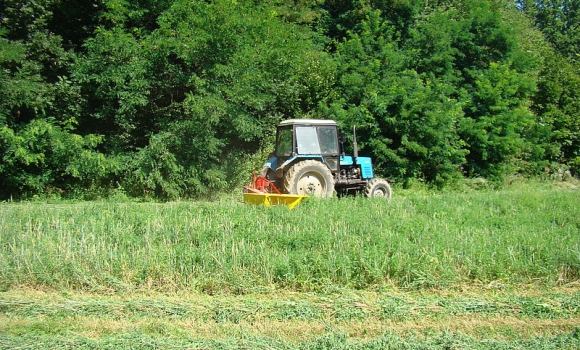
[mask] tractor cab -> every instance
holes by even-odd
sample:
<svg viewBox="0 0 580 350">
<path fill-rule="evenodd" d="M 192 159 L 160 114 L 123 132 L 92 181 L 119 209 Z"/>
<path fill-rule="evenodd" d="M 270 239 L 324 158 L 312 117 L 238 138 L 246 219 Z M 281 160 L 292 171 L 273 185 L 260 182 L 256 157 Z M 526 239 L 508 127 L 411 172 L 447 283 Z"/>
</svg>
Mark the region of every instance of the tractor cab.
<svg viewBox="0 0 580 350">
<path fill-rule="evenodd" d="M 278 164 L 283 164 L 289 161 L 312 159 L 316 159 L 327 165 L 333 173 L 339 170 L 338 158 L 339 154 L 338 128 L 336 122 L 331 120 L 291 119 L 282 122 L 277 129 L 275 156 Z"/>
</svg>

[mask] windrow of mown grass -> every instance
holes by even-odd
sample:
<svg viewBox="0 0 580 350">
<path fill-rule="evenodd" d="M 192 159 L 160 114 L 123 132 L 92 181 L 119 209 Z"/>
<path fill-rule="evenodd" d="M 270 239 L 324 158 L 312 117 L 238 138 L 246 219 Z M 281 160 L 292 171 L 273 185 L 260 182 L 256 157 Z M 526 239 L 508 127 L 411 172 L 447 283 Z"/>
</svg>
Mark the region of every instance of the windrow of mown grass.
<svg viewBox="0 0 580 350">
<path fill-rule="evenodd" d="M 0 203 L 0 287 L 5 290 L 23 285 L 51 288 L 98 291 L 128 291 L 146 289 L 169 291 L 186 289 L 210 294 L 221 293 L 241 294 L 276 289 L 299 291 L 331 290 L 335 288 L 374 289 L 389 286 L 408 288 L 444 288 L 468 284 L 513 284 L 518 283 L 563 284 L 580 279 L 580 191 L 576 188 L 529 184 L 497 191 L 477 191 L 427 194 L 399 193 L 389 201 L 358 198 L 323 200 L 310 199 L 291 211 L 284 207 L 267 208 L 242 204 L 241 196 L 229 197 L 213 202 L 137 203 L 93 202 L 71 203 Z"/>
<path fill-rule="evenodd" d="M 188 339 L 147 336 L 139 333 L 131 333 L 95 339 L 74 334 L 54 337 L 43 335 L 27 335 L 16 337 L 8 335 L 0 335 L 0 345 L 0 349 L 28 348 L 39 349 L 60 349 L 64 348 L 85 349 L 132 349 L 275 349 L 288 350 L 292 349 L 307 350 L 331 349 L 335 350 L 378 349 L 403 350 L 416 349 L 465 349 L 482 350 L 486 349 L 503 350 L 521 349 L 550 350 L 576 350 L 580 345 L 580 331 L 576 331 L 569 334 L 511 341 L 507 340 L 479 340 L 457 334 L 447 333 L 438 334 L 431 337 L 404 337 L 388 334 L 372 340 L 352 340 L 340 332 L 319 337 L 315 339 L 296 344 L 259 336 L 246 336 L 216 340 L 212 339 Z M 9 343 L 9 347 L 1 346 Z"/>
<path fill-rule="evenodd" d="M 237 296 L 211 296 L 193 293 L 163 294 L 154 293 L 105 296 L 99 294 L 40 292 L 29 289 L 0 293 L 0 347 L 15 348 L 119 348 L 144 349 L 167 348 L 231 349 L 244 348 L 283 349 L 508 349 L 577 349 L 580 345 L 580 293 L 572 287 L 546 290 L 475 290 L 452 293 L 403 292 L 395 290 L 388 292 L 345 291 L 331 294 L 283 292 Z"/>
<path fill-rule="evenodd" d="M 200 324 L 239 324 L 243 322 L 250 324 L 273 322 L 314 321 L 336 325 L 356 321 L 392 323 L 410 321 L 418 325 L 420 321 L 424 324 L 435 324 L 434 320 L 450 320 L 461 317 L 472 319 L 474 324 L 479 320 L 492 317 L 500 317 L 525 320 L 531 323 L 543 320 L 580 320 L 580 291 L 568 287 L 555 290 L 528 290 L 524 292 L 511 289 L 499 291 L 481 289 L 462 293 L 440 293 L 404 292 L 394 289 L 388 292 L 360 292 L 346 291 L 328 294 L 312 293 L 272 293 L 237 296 L 210 296 L 192 293 L 169 295 L 146 295 L 135 293 L 121 296 L 85 295 L 77 293 L 58 294 L 47 292 L 34 293 L 29 290 L 5 292 L 0 300 L 0 310 L 12 319 L 63 320 L 67 318 L 81 326 L 81 320 L 87 321 L 96 318 L 117 320 L 124 319 L 129 327 L 137 320 L 165 320 L 173 322 L 184 321 Z M 402 333 L 403 327 L 392 327 Z M 94 327 L 86 322 L 84 327 Z M 5 322 L 0 331 L 8 326 Z M 359 337 L 363 334 L 351 334 Z"/>
</svg>

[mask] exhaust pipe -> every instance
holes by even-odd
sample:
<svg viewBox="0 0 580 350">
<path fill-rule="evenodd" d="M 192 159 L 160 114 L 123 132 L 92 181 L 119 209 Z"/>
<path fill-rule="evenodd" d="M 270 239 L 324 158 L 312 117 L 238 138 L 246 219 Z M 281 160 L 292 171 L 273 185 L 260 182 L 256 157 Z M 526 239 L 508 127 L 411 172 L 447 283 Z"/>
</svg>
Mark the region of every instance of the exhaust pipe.
<svg viewBox="0 0 580 350">
<path fill-rule="evenodd" d="M 358 152 L 358 145 L 356 137 L 356 126 L 357 125 L 353 126 L 353 160 L 354 164 L 357 164 Z"/>
</svg>

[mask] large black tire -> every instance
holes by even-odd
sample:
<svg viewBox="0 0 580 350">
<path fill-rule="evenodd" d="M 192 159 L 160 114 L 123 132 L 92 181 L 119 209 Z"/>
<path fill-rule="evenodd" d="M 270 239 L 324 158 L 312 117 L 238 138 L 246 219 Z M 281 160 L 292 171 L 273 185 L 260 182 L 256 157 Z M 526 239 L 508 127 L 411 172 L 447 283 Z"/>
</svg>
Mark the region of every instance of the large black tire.
<svg viewBox="0 0 580 350">
<path fill-rule="evenodd" d="M 391 188 L 388 182 L 383 179 L 375 178 L 368 181 L 365 188 L 365 195 L 370 198 L 390 198 L 392 193 Z"/>
<path fill-rule="evenodd" d="M 324 164 L 319 161 L 313 160 L 305 160 L 295 164 L 289 168 L 284 178 L 284 188 L 286 192 L 290 194 L 314 196 L 317 197 L 328 198 L 332 197 L 334 190 L 334 178 L 329 168 Z"/>
</svg>

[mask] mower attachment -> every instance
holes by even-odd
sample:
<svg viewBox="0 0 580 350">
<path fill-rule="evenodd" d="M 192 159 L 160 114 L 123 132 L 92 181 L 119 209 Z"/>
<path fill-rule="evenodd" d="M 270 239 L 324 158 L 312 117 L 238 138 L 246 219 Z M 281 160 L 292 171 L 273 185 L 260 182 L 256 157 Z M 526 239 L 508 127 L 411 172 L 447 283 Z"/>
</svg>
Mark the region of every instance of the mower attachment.
<svg viewBox="0 0 580 350">
<path fill-rule="evenodd" d="M 244 191 L 243 195 L 245 203 L 254 204 L 262 204 L 267 207 L 274 205 L 286 205 L 289 209 L 293 209 L 301 200 L 309 196 L 299 195 L 282 194 L 275 185 L 264 176 L 258 175 L 254 171 L 252 181 L 249 186 L 244 186 Z"/>
<path fill-rule="evenodd" d="M 289 209 L 293 209 L 302 199 L 308 198 L 308 196 L 300 195 L 279 194 L 263 193 L 244 193 L 243 195 L 245 203 L 254 204 L 262 204 L 267 207 L 274 205 L 286 205 Z"/>
</svg>

